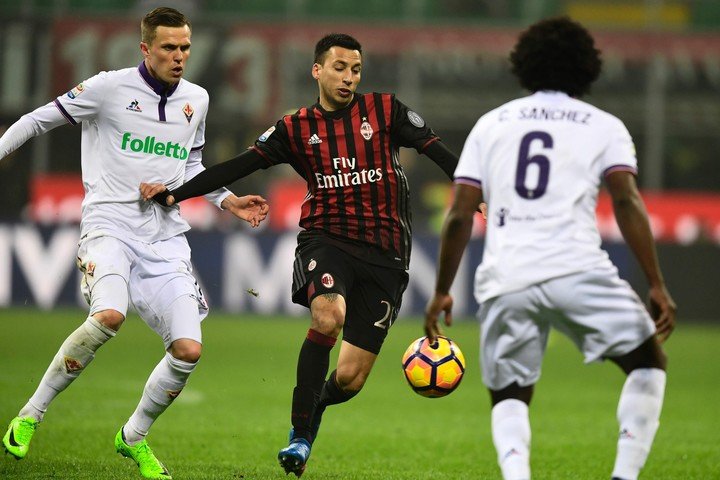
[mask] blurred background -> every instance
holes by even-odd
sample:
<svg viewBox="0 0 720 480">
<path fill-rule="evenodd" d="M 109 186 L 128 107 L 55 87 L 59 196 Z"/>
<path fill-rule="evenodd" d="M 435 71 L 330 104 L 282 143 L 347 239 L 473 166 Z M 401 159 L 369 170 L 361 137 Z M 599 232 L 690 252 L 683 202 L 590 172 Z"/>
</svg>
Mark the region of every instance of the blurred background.
<svg viewBox="0 0 720 480">
<path fill-rule="evenodd" d="M 550 15 L 567 14 L 589 27 L 603 52 L 604 72 L 587 100 L 623 119 L 636 142 L 640 168 L 638 180 L 647 203 L 667 280 L 684 319 L 716 322 L 720 304 L 720 68 L 720 3 L 716 0 L 391 0 L 194 0 L 167 2 L 187 14 L 193 22 L 192 48 L 186 78 L 207 88 L 211 99 L 204 157 L 207 166 L 240 153 L 284 113 L 315 103 L 318 88 L 310 75 L 314 44 L 323 34 L 336 31 L 352 34 L 364 45 L 364 72 L 360 91 L 390 91 L 422 115 L 453 151 L 460 152 L 465 138 L 480 114 L 524 93 L 509 72 L 507 57 L 518 33 L 532 22 Z M 32 305 L 47 309 L 60 305 L 82 305 L 75 259 L 82 188 L 80 177 L 80 128 L 67 125 L 32 140 L 0 162 L 0 306 Z M 139 22 L 142 15 L 163 2 L 116 0 L 0 0 L 0 133 L 23 114 L 54 99 L 96 72 L 139 65 Z M 299 207 L 307 188 L 293 170 L 281 166 L 257 173 L 231 187 L 238 193 L 260 193 L 271 201 L 271 216 L 261 229 L 253 231 L 201 200 L 183 203 L 183 213 L 194 226 L 189 236 L 198 277 L 215 308 L 233 312 L 304 314 L 288 300 Z M 402 150 L 402 160 L 411 182 L 415 234 L 411 280 L 404 304 L 404 314 L 420 314 L 433 286 L 437 239 L 452 190 L 440 169 L 411 150 Z M 644 277 L 619 236 L 607 196 L 601 196 L 597 220 L 606 246 L 622 275 L 643 295 L 646 289 Z M 484 222 L 477 220 L 472 248 L 466 255 L 456 285 L 456 310 L 469 317 L 477 309 L 471 294 L 472 273 L 481 257 Z M 257 299 L 244 293 L 249 287 L 261 293 Z"/>
</svg>

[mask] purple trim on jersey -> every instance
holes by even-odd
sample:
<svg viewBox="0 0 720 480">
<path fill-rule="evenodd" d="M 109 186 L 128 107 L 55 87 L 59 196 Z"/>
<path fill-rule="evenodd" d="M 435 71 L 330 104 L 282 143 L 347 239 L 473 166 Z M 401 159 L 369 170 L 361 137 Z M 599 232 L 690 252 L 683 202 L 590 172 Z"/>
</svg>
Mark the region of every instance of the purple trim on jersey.
<svg viewBox="0 0 720 480">
<path fill-rule="evenodd" d="M 190 152 L 202 150 L 204 148 L 204 144 L 201 145 L 196 147 L 192 147 Z"/>
<path fill-rule="evenodd" d="M 73 125 L 77 125 L 77 123 L 73 117 L 68 113 L 59 101 L 58 99 L 55 99 L 54 102 L 55 105 L 63 116 L 65 117 L 67 121 Z"/>
<path fill-rule="evenodd" d="M 637 168 L 632 166 L 626 165 L 613 165 L 613 166 L 606 168 L 603 173 L 603 177 L 605 177 L 611 173 L 619 171 L 624 171 L 632 173 L 633 175 L 637 175 Z"/>
<path fill-rule="evenodd" d="M 453 180 L 455 184 L 462 184 L 472 186 L 477 188 L 481 188 L 482 186 L 482 182 L 478 180 L 472 178 L 466 177 L 457 177 Z"/>
<path fill-rule="evenodd" d="M 161 97 L 160 101 L 158 104 L 158 111 L 159 119 L 161 122 L 165 122 L 166 120 L 165 110 L 165 106 L 167 102 L 167 98 L 168 97 L 163 94 Z"/>
<path fill-rule="evenodd" d="M 162 96 L 163 94 L 168 97 L 172 95 L 177 88 L 179 84 L 179 82 L 169 87 L 164 83 L 158 80 L 151 75 L 143 60 L 138 67 L 140 74 L 144 80 L 153 90 L 156 94 Z"/>
<path fill-rule="evenodd" d="M 148 86 L 150 86 L 155 93 L 161 97 L 158 107 L 158 113 L 159 121 L 164 122 L 166 121 L 165 106 L 167 102 L 167 98 L 172 95 L 179 85 L 179 82 L 170 86 L 158 80 L 151 75 L 143 60 L 138 67 L 141 76 Z"/>
</svg>

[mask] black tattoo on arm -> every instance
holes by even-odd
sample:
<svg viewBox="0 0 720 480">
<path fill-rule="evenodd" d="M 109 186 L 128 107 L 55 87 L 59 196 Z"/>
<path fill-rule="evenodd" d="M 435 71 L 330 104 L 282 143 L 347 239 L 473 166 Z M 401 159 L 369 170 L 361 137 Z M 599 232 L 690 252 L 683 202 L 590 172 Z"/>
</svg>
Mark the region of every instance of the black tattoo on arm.
<svg viewBox="0 0 720 480">
<path fill-rule="evenodd" d="M 322 297 L 329 302 L 331 302 L 331 303 L 336 301 L 338 297 L 338 294 L 336 293 L 325 293 L 327 294 L 322 294 Z"/>
</svg>

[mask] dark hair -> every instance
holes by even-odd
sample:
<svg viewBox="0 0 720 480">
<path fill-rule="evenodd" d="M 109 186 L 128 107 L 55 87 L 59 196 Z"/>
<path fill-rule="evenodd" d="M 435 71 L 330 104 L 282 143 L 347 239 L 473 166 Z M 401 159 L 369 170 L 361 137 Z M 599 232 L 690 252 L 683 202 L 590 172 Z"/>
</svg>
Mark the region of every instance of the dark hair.
<svg viewBox="0 0 720 480">
<path fill-rule="evenodd" d="M 315 48 L 314 63 L 322 64 L 328 51 L 334 46 L 338 46 L 352 50 L 357 50 L 362 55 L 362 48 L 359 42 L 350 35 L 338 33 L 332 33 L 325 36 L 318 41 Z"/>
<path fill-rule="evenodd" d="M 592 83 L 599 77 L 602 64 L 599 50 L 595 48 L 593 38 L 583 26 L 566 16 L 547 19 L 537 22 L 521 34 L 510 56 L 512 71 L 518 78 L 522 86 L 532 92 L 543 90 L 561 91 L 577 98 L 588 92 Z"/>
<path fill-rule="evenodd" d="M 158 7 L 145 15 L 141 22 L 141 41 L 150 45 L 155 38 L 157 27 L 161 26 L 170 27 L 182 27 L 186 25 L 191 28 L 190 20 L 179 11 L 169 7 Z"/>
</svg>

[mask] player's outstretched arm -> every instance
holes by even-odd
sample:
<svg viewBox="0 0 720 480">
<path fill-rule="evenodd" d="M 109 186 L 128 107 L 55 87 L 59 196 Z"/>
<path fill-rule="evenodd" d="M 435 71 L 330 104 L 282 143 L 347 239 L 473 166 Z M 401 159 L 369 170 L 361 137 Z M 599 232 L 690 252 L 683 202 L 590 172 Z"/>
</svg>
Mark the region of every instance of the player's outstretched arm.
<svg viewBox="0 0 720 480">
<path fill-rule="evenodd" d="M 658 260 L 654 241 L 644 203 L 638 191 L 634 175 L 630 172 L 616 171 L 608 175 L 605 179 L 606 185 L 612 198 L 614 212 L 618 226 L 624 238 L 640 265 L 649 283 L 648 305 L 650 313 L 656 324 L 659 342 L 664 342 L 672 332 L 675 326 L 676 306 L 666 287 Z"/>
<path fill-rule="evenodd" d="M 265 199 L 258 195 L 247 195 L 240 197 L 232 194 L 222 200 L 221 207 L 229 211 L 238 218 L 248 222 L 254 229 L 266 218 L 269 211 L 269 207 Z"/>
<path fill-rule="evenodd" d="M 194 177 L 186 183 L 171 191 L 161 184 L 142 183 L 140 187 L 141 195 L 144 200 L 152 199 L 164 206 L 169 206 L 186 199 L 203 195 L 229 185 L 259 169 L 270 167 L 268 161 L 253 149 L 249 149 L 236 157 L 208 168 Z"/>
<path fill-rule="evenodd" d="M 453 299 L 449 292 L 457 272 L 463 254 L 471 235 L 474 215 L 483 199 L 482 190 L 473 186 L 461 184 L 456 184 L 453 204 L 445 220 L 442 233 L 435 293 L 426 306 L 424 331 L 432 343 L 436 340 L 441 331 L 438 325 L 438 318 L 441 312 L 444 312 L 445 324 L 451 327 Z"/>
</svg>

